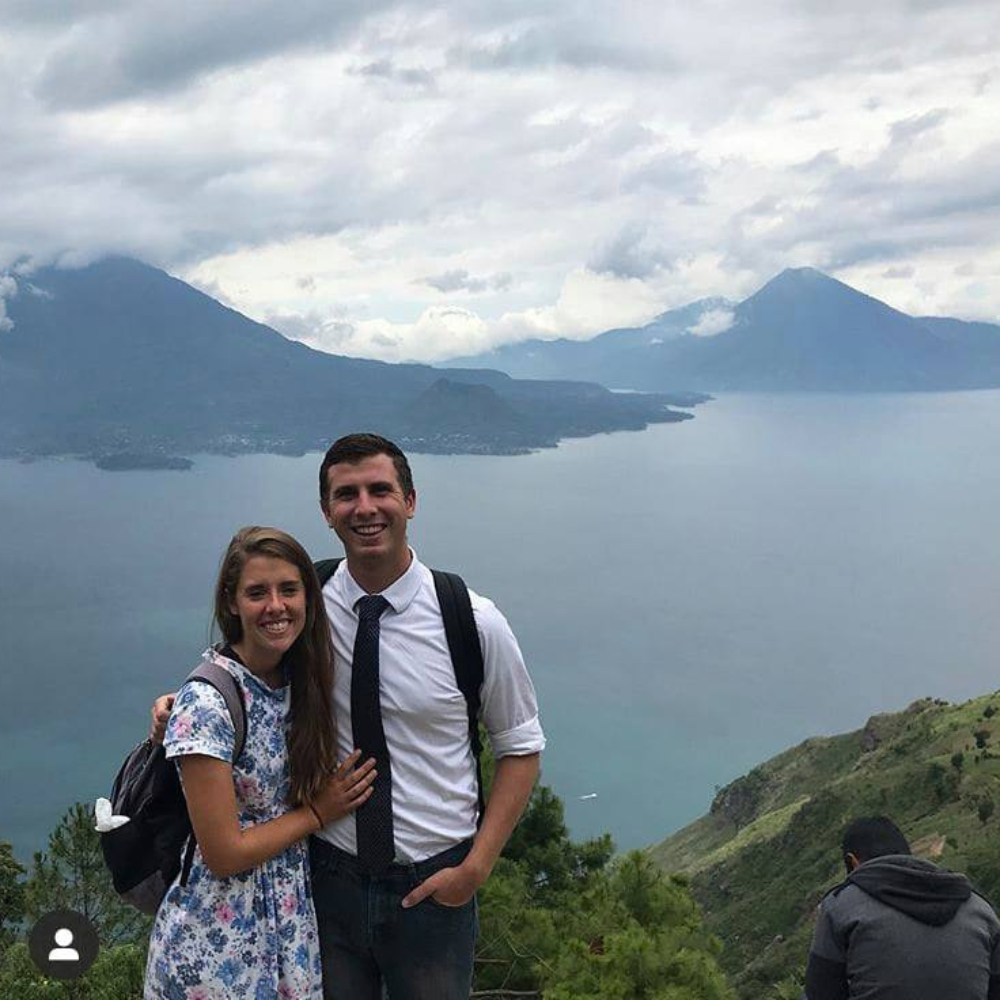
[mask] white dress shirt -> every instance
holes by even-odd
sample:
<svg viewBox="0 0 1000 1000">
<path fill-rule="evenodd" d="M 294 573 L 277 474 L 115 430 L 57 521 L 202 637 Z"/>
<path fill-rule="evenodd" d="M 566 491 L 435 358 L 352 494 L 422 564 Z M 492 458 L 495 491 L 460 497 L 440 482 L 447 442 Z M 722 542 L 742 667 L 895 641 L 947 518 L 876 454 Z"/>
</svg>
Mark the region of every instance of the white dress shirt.
<svg viewBox="0 0 1000 1000">
<path fill-rule="evenodd" d="M 410 568 L 381 595 L 390 603 L 380 619 L 379 667 L 382 722 L 391 761 L 393 820 L 396 860 L 416 863 L 475 835 L 478 803 L 474 760 L 469 740 L 467 704 L 457 685 L 431 571 L 420 563 L 413 551 Z M 535 692 L 516 640 L 506 620 L 491 601 L 469 591 L 484 661 L 480 716 L 496 758 L 540 752 L 546 744 L 539 720 Z M 336 654 L 334 700 L 340 760 L 354 750 L 350 710 L 352 655 L 358 624 L 356 602 L 366 594 L 349 573 L 344 560 L 322 590 Z M 318 834 L 335 846 L 356 855 L 356 825 L 353 813 L 329 824 Z"/>
</svg>

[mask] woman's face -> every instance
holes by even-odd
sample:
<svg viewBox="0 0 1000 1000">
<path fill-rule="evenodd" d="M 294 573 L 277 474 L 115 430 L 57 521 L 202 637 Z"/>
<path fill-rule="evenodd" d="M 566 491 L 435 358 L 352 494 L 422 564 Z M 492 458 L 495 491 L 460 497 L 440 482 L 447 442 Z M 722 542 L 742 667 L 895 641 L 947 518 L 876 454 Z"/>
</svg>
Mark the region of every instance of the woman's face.
<svg viewBox="0 0 1000 1000">
<path fill-rule="evenodd" d="M 241 621 L 243 637 L 236 645 L 247 666 L 253 668 L 273 669 L 304 629 L 306 614 L 306 596 L 301 574 L 295 565 L 279 558 L 257 555 L 247 560 L 239 579 L 235 596 L 230 602 L 230 609 Z"/>
</svg>

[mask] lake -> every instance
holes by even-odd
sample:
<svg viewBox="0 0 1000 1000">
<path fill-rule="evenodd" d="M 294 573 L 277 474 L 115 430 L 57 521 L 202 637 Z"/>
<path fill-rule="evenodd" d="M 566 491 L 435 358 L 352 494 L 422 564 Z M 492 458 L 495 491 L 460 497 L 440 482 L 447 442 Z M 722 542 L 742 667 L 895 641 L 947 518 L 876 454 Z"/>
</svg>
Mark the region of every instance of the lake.
<svg viewBox="0 0 1000 1000">
<path fill-rule="evenodd" d="M 473 588 L 493 598 L 513 623 L 538 688 L 547 738 L 542 777 L 565 800 L 568 822 L 576 837 L 610 830 L 621 848 L 651 844 L 706 810 L 716 787 L 803 738 L 859 727 L 872 712 L 897 709 L 926 694 L 956 701 L 1000 687 L 1000 391 L 953 394 L 726 396 L 697 408 L 695 421 L 566 442 L 557 449 L 519 457 L 411 456 L 419 497 L 412 542 L 425 563 L 461 572 Z M 108 473 L 76 461 L 0 462 L 0 628 L 4 637 L 0 683 L 0 833 L 26 861 L 72 802 L 106 793 L 123 753 L 144 735 L 152 696 L 175 687 L 207 643 L 212 585 L 219 557 L 234 528 L 246 523 L 273 523 L 295 533 L 316 557 L 340 552 L 318 512 L 316 473 L 320 456 L 198 457 L 192 471 Z"/>
</svg>

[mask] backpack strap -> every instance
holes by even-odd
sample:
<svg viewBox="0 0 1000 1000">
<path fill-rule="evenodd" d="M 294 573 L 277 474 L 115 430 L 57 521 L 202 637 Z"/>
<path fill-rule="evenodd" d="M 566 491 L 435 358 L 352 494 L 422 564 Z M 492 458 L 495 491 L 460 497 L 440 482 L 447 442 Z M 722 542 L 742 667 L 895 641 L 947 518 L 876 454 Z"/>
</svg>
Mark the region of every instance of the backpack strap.
<svg viewBox="0 0 1000 1000">
<path fill-rule="evenodd" d="M 245 746 L 247 725 L 246 706 L 240 687 L 231 674 L 222 666 L 210 660 L 204 660 L 187 676 L 186 681 L 198 681 L 209 684 L 223 697 L 233 723 L 235 732 L 233 762 L 238 759 Z M 186 886 L 194 857 L 196 842 L 193 830 L 188 838 L 181 872 L 180 885 Z"/>
<path fill-rule="evenodd" d="M 247 723 L 245 702 L 238 684 L 229 672 L 222 666 L 210 660 L 204 660 L 187 676 L 187 681 L 201 681 L 215 688 L 224 700 L 232 720 L 235 732 L 233 763 L 237 760 L 245 746 Z"/>
<path fill-rule="evenodd" d="M 479 729 L 479 718 L 484 670 L 483 656 L 468 589 L 459 575 L 438 570 L 432 571 L 457 684 L 466 701 L 470 744 L 475 762 L 478 804 L 478 823 L 482 822 L 485 809 L 481 764 L 482 745 Z"/>
<path fill-rule="evenodd" d="M 331 558 L 314 562 L 313 566 L 316 572 L 321 588 L 327 583 L 343 560 L 340 558 Z"/>
<path fill-rule="evenodd" d="M 484 815 L 485 807 L 480 758 L 483 750 L 479 729 L 479 716 L 481 704 L 481 689 L 484 677 L 483 657 L 468 590 L 462 578 L 456 574 L 437 570 L 431 570 L 440 607 L 447 641 L 458 688 L 465 699 L 469 724 L 469 740 L 475 762 L 479 823 Z M 343 560 L 339 557 L 316 561 L 314 566 L 321 588 L 329 581 Z"/>
</svg>

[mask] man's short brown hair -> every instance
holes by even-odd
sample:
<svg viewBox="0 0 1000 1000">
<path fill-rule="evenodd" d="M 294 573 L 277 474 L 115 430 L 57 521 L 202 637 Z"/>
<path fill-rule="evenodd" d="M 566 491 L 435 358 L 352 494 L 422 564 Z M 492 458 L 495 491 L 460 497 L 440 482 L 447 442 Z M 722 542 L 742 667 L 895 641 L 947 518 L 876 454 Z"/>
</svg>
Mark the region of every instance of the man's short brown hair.
<svg viewBox="0 0 1000 1000">
<path fill-rule="evenodd" d="M 366 458 L 384 454 L 391 457 L 403 495 L 408 497 L 414 492 L 414 488 L 411 470 L 405 454 L 395 443 L 379 435 L 371 433 L 353 433 L 340 438 L 331 445 L 325 454 L 319 470 L 319 487 L 321 507 L 325 512 L 328 508 L 328 490 L 327 473 L 332 466 L 344 462 L 355 464 Z"/>
</svg>

